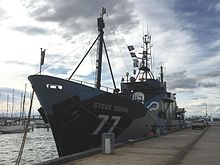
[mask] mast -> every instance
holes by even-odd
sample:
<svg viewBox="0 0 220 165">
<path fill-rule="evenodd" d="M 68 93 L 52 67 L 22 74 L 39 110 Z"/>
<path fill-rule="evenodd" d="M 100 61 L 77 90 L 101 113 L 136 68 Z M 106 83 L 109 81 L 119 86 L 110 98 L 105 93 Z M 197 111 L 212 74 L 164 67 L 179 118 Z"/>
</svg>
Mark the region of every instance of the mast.
<svg viewBox="0 0 220 165">
<path fill-rule="evenodd" d="M 24 116 L 25 114 L 24 115 L 25 111 L 25 106 L 26 92 L 27 84 L 25 82 L 25 89 L 23 97 L 22 111 L 22 120 L 26 117 Z"/>
<path fill-rule="evenodd" d="M 23 102 L 22 104 L 23 98 L 23 93 L 21 93 L 20 104 L 20 121 L 22 118 L 22 110 Z"/>
<path fill-rule="evenodd" d="M 151 43 L 151 36 L 148 34 L 143 36 L 143 44 L 142 49 L 143 47 L 143 52 L 138 54 L 142 54 L 142 57 L 137 57 L 135 53 L 133 52 L 134 48 L 132 45 L 128 46 L 128 49 L 133 60 L 133 67 L 138 67 L 139 71 L 135 79 L 133 80 L 135 81 L 139 78 L 139 79 L 141 82 L 146 81 L 149 79 L 154 79 L 154 76 L 152 72 L 151 71 L 150 67 L 152 67 L 152 60 L 151 53 L 151 49 L 153 45 Z M 135 71 L 134 74 L 136 74 L 136 70 L 133 71 Z"/>
<path fill-rule="evenodd" d="M 103 18 L 103 16 L 106 12 L 106 10 L 103 6 L 102 11 L 102 12 L 99 18 L 97 18 L 97 22 L 99 34 L 98 50 L 98 54 L 96 62 L 96 74 L 95 87 L 98 89 L 100 89 L 101 85 L 101 76 L 102 60 L 103 44 L 103 37 L 104 33 L 103 28 L 104 30 L 105 24 Z"/>
<path fill-rule="evenodd" d="M 8 114 L 9 102 L 8 104 L 9 100 L 9 95 L 7 93 L 7 102 L 6 115 L 7 119 L 9 117 Z"/>
<path fill-rule="evenodd" d="M 154 77 L 150 69 L 150 65 L 149 61 L 153 60 L 151 58 L 151 46 L 152 48 L 151 40 L 151 36 L 147 34 L 148 35 L 144 35 L 143 40 L 143 52 L 138 54 L 142 54 L 141 62 L 139 70 L 139 74 L 141 70 L 141 76 L 142 74 L 141 81 L 142 81 L 146 80 L 150 78 L 150 79 L 154 79 Z M 149 74 L 149 78 L 148 76 Z"/>
<path fill-rule="evenodd" d="M 12 101 L 11 114 L 11 119 L 13 117 L 14 109 L 14 90 L 13 88 L 12 97 Z"/>
<path fill-rule="evenodd" d="M 95 81 L 95 87 L 98 89 L 100 89 L 101 85 L 101 77 L 102 63 L 102 59 L 103 47 L 106 54 L 107 60 L 109 67 L 115 90 L 116 94 L 118 91 L 118 89 L 116 89 L 116 85 L 115 83 L 113 74 L 109 59 L 108 55 L 107 50 L 103 36 L 104 36 L 104 32 L 103 30 L 105 26 L 105 24 L 103 18 L 104 14 L 106 14 L 106 8 L 103 7 L 102 9 L 102 13 L 101 13 L 99 18 L 97 18 L 97 22 L 98 30 L 99 33 L 97 38 L 96 39 L 90 47 L 83 58 L 77 66 L 73 73 L 72 72 L 71 76 L 67 79 L 70 80 L 77 70 L 92 48 L 97 41 L 98 41 L 97 48 L 96 66 Z"/>
<path fill-rule="evenodd" d="M 3 110 L 1 97 L 1 91 L 0 93 L 0 97 L 1 109 L 1 117 L 3 117 Z"/>
<path fill-rule="evenodd" d="M 164 75 L 163 66 L 161 64 L 160 71 L 160 79 L 161 83 L 163 83 L 163 79 Z"/>
<path fill-rule="evenodd" d="M 146 79 L 148 79 L 148 78 L 147 74 L 149 70 L 148 65 L 148 58 L 149 52 L 148 45 L 150 42 L 151 38 L 152 37 L 148 35 L 144 35 L 143 40 L 144 48 L 143 49 L 143 53 L 142 64 L 144 68 L 145 66 L 146 70 L 143 71 L 145 71 Z"/>
<path fill-rule="evenodd" d="M 108 55 L 107 50 L 103 36 L 104 36 L 104 32 L 103 30 L 105 26 L 104 20 L 103 19 L 103 15 L 106 14 L 106 8 L 103 7 L 102 9 L 102 13 L 101 13 L 99 18 L 97 18 L 98 32 L 99 32 L 98 36 L 91 46 L 90 47 L 83 58 L 77 66 L 73 73 L 72 72 L 71 76 L 67 79 L 70 80 L 79 67 L 90 51 L 96 42 L 98 41 L 97 48 L 96 66 L 95 83 L 95 87 L 98 89 L 100 89 L 101 85 L 101 78 L 102 62 L 102 58 L 103 48 L 104 46 L 105 55 L 106 53 L 107 61 L 109 66 L 110 72 L 113 82 L 114 88 L 115 88 L 114 92 L 117 93 L 118 93 L 119 90 L 116 87 L 112 70 L 110 63 L 110 61 Z"/>
</svg>

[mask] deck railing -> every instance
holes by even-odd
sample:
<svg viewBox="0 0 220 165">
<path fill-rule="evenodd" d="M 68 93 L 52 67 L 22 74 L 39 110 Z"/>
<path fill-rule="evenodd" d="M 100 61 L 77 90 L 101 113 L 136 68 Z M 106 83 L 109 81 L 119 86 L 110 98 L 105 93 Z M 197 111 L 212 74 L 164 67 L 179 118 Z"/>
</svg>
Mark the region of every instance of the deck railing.
<svg viewBox="0 0 220 165">
<path fill-rule="evenodd" d="M 80 81 L 82 80 L 71 79 L 71 81 L 77 82 L 77 83 L 85 85 L 92 87 L 95 87 L 95 84 L 90 82 Z M 105 86 L 101 86 L 100 90 L 107 92 L 112 93 L 114 92 L 114 88 L 109 87 Z"/>
</svg>

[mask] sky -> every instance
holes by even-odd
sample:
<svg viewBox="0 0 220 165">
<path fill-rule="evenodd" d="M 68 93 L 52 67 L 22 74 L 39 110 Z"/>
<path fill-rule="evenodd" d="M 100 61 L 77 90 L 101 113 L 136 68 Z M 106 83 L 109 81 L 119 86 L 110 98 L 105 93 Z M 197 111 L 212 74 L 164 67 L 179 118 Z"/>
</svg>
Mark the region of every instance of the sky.
<svg viewBox="0 0 220 165">
<path fill-rule="evenodd" d="M 165 67 L 165 73 L 164 78 L 167 83 L 168 90 L 176 94 L 178 105 L 186 109 L 186 116 L 201 115 L 206 115 L 206 108 L 209 116 L 220 117 L 220 46 L 220 0 L 214 0 L 209 1 L 203 0 L 100 0 L 53 0 L 49 1 L 39 0 L 18 0 L 8 1 L 0 0 L 0 43 L 1 47 L 0 56 L 0 75 L 1 79 L 0 84 L 0 113 L 4 111 L 6 107 L 7 95 L 9 99 L 9 111 L 19 111 L 21 99 L 21 92 L 24 96 L 25 84 L 27 84 L 27 93 L 26 98 L 30 97 L 31 88 L 27 79 L 28 75 L 39 73 L 40 53 L 40 48 L 46 49 L 45 63 L 42 67 L 42 74 L 57 76 L 63 78 L 68 78 L 74 70 L 90 46 L 97 36 L 96 21 L 100 14 L 102 7 L 107 8 L 107 15 L 105 15 L 105 39 L 113 71 L 117 86 L 120 87 L 120 81 L 122 76 L 127 72 L 132 72 L 132 60 L 126 48 L 126 45 L 134 45 L 137 52 L 141 51 L 142 39 L 143 34 L 151 33 L 153 46 L 152 51 L 152 59 L 153 63 L 152 70 L 155 76 L 158 77 L 158 69 L 161 64 Z M 74 79 L 78 79 L 84 81 L 94 82 L 95 60 L 96 46 L 88 56 L 83 64 L 75 74 Z M 103 70 L 102 83 L 107 86 L 113 86 L 108 69 L 105 57 L 103 60 Z M 35 112 L 39 104 L 35 97 L 34 104 Z M 14 90 L 14 108 L 12 106 L 13 88 Z M 27 98 L 26 105 L 28 110 L 29 101 Z"/>
</svg>

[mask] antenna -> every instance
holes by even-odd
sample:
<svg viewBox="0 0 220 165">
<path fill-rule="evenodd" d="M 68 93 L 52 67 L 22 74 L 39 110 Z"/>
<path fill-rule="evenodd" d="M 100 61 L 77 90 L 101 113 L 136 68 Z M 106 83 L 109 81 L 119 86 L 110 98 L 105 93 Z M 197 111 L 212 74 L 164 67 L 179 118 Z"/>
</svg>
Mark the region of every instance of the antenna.
<svg viewBox="0 0 220 165">
<path fill-rule="evenodd" d="M 158 72 L 160 76 L 159 79 L 160 77 L 160 82 L 163 83 L 164 83 L 164 75 L 166 67 L 165 69 L 164 64 L 163 62 L 160 62 L 160 67 L 156 69 L 158 69 Z"/>
<path fill-rule="evenodd" d="M 149 27 L 148 18 L 147 21 L 147 35 L 149 35 Z"/>
<path fill-rule="evenodd" d="M 160 78 L 161 82 L 162 83 L 163 83 L 163 79 L 164 75 L 163 70 L 163 66 L 161 64 L 160 69 L 160 74 L 161 80 Z"/>
<path fill-rule="evenodd" d="M 102 7 L 102 18 L 105 13 L 106 15 L 106 8 Z"/>
</svg>

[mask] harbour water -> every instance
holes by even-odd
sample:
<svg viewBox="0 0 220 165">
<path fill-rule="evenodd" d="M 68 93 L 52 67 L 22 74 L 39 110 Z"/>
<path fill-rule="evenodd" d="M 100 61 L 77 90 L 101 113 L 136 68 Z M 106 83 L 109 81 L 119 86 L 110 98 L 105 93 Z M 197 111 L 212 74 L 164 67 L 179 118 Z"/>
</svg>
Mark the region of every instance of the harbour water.
<svg viewBox="0 0 220 165">
<path fill-rule="evenodd" d="M 39 163 L 44 161 L 49 160 L 56 158 L 58 158 L 58 155 L 55 144 L 52 134 L 51 130 L 47 132 L 47 129 L 43 128 L 39 128 L 32 131 L 28 132 L 26 141 L 20 164 L 22 165 L 29 164 L 27 165 Z M 8 165 L 15 164 L 20 148 L 23 136 L 23 133 L 20 133 L 16 134 L 0 134 L 0 165 Z"/>
</svg>

